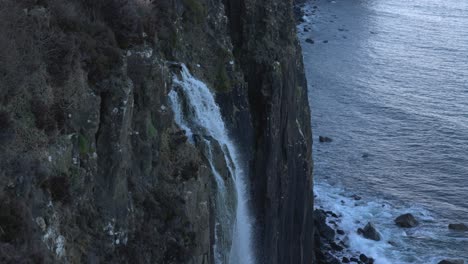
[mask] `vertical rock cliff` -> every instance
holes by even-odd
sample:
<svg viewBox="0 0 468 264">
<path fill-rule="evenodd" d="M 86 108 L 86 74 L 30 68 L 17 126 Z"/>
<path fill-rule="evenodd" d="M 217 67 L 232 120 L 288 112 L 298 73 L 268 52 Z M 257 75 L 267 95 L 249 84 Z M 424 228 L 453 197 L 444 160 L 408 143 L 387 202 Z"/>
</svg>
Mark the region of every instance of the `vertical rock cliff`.
<svg viewBox="0 0 468 264">
<path fill-rule="evenodd" d="M 231 137 L 239 152 L 239 163 L 247 174 L 247 186 L 253 231 L 252 245 L 257 263 L 314 263 L 312 210 L 313 206 L 310 116 L 300 48 L 296 39 L 292 1 L 274 0 L 104 0 L 100 1 L 82 0 L 8 0 L 0 2 L 0 203 L 0 263 L 214 263 L 216 190 L 213 167 L 223 177 L 230 176 L 229 161 L 222 157 L 222 146 L 213 141 L 213 152 L 207 152 L 206 145 L 192 142 L 171 109 L 168 94 L 175 88 L 174 77 L 180 74 L 182 64 L 212 91 Z M 210 140 L 206 135 L 195 135 Z M 229 241 L 222 245 L 229 248 Z"/>
</svg>

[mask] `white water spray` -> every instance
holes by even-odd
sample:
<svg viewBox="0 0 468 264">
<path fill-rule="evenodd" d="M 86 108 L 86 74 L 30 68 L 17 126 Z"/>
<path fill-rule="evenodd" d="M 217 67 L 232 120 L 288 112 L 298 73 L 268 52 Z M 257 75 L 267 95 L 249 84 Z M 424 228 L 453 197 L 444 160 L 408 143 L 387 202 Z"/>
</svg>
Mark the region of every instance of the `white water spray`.
<svg viewBox="0 0 468 264">
<path fill-rule="evenodd" d="M 209 140 L 204 139 L 208 149 L 207 156 L 216 181 L 217 189 L 216 200 L 217 222 L 215 226 L 215 240 L 214 250 L 216 263 L 243 264 L 251 264 L 255 263 L 252 247 L 252 222 L 248 210 L 248 201 L 245 174 L 236 147 L 230 139 L 219 109 L 208 87 L 201 81 L 192 76 L 184 64 L 182 66 L 181 76 L 173 79 L 175 88 L 169 94 L 176 121 L 181 128 L 186 130 L 187 136 L 191 137 L 195 133 L 215 139 L 219 144 L 230 174 L 234 183 L 234 194 L 226 193 L 230 191 L 226 186 L 226 182 L 215 167 L 212 153 L 213 147 Z M 235 197 L 237 205 L 235 211 L 234 222 L 230 222 L 228 203 L 229 197 Z M 225 230 L 219 233 L 232 238 L 231 248 L 224 250 L 220 246 L 226 237 L 218 238 L 219 229 Z M 181 98 L 181 94 L 185 100 L 185 105 Z M 221 252 L 226 250 L 230 252 Z"/>
</svg>

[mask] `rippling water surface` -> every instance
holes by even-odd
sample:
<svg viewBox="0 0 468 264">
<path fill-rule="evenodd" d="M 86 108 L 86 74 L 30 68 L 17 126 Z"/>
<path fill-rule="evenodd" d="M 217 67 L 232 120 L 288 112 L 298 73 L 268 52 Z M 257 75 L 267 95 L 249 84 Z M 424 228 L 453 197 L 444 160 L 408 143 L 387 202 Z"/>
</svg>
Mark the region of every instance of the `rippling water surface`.
<svg viewBox="0 0 468 264">
<path fill-rule="evenodd" d="M 352 246 L 359 250 L 377 255 L 381 263 L 435 263 L 443 257 L 468 258 L 468 233 L 458 233 L 447 230 L 448 223 L 461 222 L 468 223 L 468 0 L 339 0 L 335 1 L 317 0 L 306 6 L 306 22 L 299 26 L 308 80 L 314 135 L 314 155 L 316 184 L 319 204 L 331 206 L 344 213 L 343 224 L 348 228 Z M 353 236 L 352 231 L 359 226 L 358 222 L 373 221 L 384 235 L 384 241 L 375 244 Z M 422 222 L 419 227 L 409 230 L 398 229 L 393 224 L 393 218 L 404 212 L 413 212 Z M 355 193 L 364 197 L 357 205 L 350 201 L 344 205 L 340 201 Z M 332 143 L 318 143 L 319 134 L 333 138 Z M 312 39 L 314 44 L 305 42 L 306 37 Z"/>
</svg>

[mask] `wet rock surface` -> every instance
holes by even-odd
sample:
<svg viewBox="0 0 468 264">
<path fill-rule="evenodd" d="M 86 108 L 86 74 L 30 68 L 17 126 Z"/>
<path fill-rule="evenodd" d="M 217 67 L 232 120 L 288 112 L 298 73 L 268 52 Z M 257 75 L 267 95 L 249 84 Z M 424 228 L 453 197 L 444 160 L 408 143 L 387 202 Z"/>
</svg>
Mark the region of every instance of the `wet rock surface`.
<svg viewBox="0 0 468 264">
<path fill-rule="evenodd" d="M 396 218 L 395 219 L 394 221 L 396 225 L 397 225 L 404 228 L 409 228 L 414 227 L 418 225 L 418 222 L 412 214 L 408 213 L 401 215 Z"/>
<path fill-rule="evenodd" d="M 330 137 L 323 136 L 319 136 L 319 142 L 324 143 L 329 143 L 333 141 Z"/>
<path fill-rule="evenodd" d="M 457 231 L 468 231 L 468 225 L 467 225 L 463 223 L 457 223 L 455 224 L 449 224 L 448 227 L 449 229 Z"/>
<path fill-rule="evenodd" d="M 443 260 L 439 262 L 437 263 L 439 264 L 464 264 L 464 260 L 458 259 L 445 259 L 447 260 Z"/>
<path fill-rule="evenodd" d="M 357 233 L 361 235 L 365 238 L 370 239 L 375 241 L 379 241 L 381 240 L 381 236 L 373 224 L 369 222 L 364 228 L 359 228 L 357 231 Z"/>
</svg>

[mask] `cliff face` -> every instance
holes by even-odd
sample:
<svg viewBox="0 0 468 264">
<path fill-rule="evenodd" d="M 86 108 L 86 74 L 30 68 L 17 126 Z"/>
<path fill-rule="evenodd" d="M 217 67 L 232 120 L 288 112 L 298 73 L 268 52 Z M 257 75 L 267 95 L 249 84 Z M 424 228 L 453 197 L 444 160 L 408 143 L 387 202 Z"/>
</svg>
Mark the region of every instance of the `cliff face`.
<svg viewBox="0 0 468 264">
<path fill-rule="evenodd" d="M 313 196 L 311 191 L 312 179 L 310 113 L 307 98 L 307 88 L 303 70 L 301 50 L 296 40 L 296 34 L 291 1 L 231 1 L 229 12 L 232 38 L 235 45 L 235 53 L 241 64 L 247 85 L 254 135 L 253 156 L 251 166 L 252 191 L 260 241 L 258 250 L 262 263 L 310 263 L 313 258 L 312 221 Z"/>
<path fill-rule="evenodd" d="M 186 135 L 176 123 L 168 101 L 174 75 L 181 69 L 177 63 L 185 63 L 193 74 L 206 83 L 215 95 L 221 111 L 249 171 L 249 186 L 255 234 L 254 246 L 258 263 L 309 263 L 313 262 L 312 178 L 310 118 L 300 48 L 297 42 L 291 1 L 275 0 L 203 0 L 131 1 L 117 0 L 87 1 L 26 0 L 0 2 L 0 89 L 0 263 L 213 263 L 214 222 L 212 173 L 204 149 L 188 141 Z M 217 167 L 227 167 L 220 158 Z"/>
</svg>

